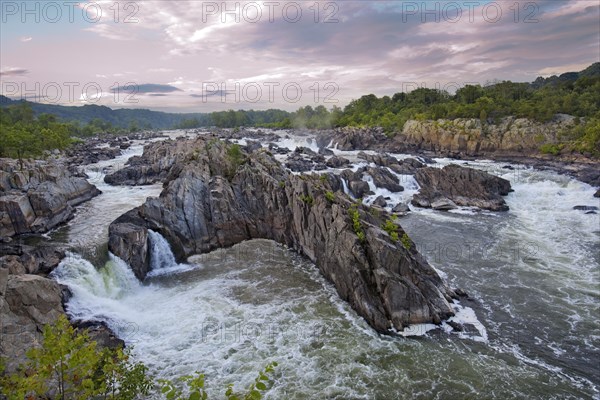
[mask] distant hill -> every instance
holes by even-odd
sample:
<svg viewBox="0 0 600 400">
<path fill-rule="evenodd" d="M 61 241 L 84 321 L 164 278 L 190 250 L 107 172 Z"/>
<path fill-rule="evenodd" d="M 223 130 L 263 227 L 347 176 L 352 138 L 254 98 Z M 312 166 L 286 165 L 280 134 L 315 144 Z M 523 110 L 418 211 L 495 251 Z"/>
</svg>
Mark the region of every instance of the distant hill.
<svg viewBox="0 0 600 400">
<path fill-rule="evenodd" d="M 560 75 L 559 76 L 555 75 L 547 78 L 539 77 L 533 82 L 529 85 L 534 88 L 537 89 L 547 86 L 557 86 L 566 83 L 572 83 L 583 77 L 591 78 L 600 77 L 600 62 L 598 62 L 593 64 L 584 70 L 577 72 L 567 72 Z"/>
<path fill-rule="evenodd" d="M 45 113 L 52 114 L 65 121 L 76 121 L 85 124 L 96 118 L 109 122 L 115 127 L 126 128 L 133 123 L 141 127 L 147 127 L 155 129 L 169 129 L 181 123 L 186 120 L 195 119 L 201 122 L 208 121 L 208 114 L 198 113 L 188 113 L 184 114 L 153 111 L 146 109 L 112 109 L 108 107 L 96 105 L 72 106 L 67 106 L 39 103 L 22 100 L 13 100 L 0 94 L 0 107 L 7 106 L 24 102 L 30 105 L 36 115 Z"/>
</svg>

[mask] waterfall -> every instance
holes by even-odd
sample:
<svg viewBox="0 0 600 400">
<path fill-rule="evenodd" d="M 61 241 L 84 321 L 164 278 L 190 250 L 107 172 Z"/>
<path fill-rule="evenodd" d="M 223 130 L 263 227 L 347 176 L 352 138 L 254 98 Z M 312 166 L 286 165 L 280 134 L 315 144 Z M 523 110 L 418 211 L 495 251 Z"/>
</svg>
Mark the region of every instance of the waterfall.
<svg viewBox="0 0 600 400">
<path fill-rule="evenodd" d="M 171 268 L 177 265 L 176 261 L 170 246 L 166 239 L 159 233 L 149 230 L 148 230 L 150 242 L 150 265 L 151 271 L 154 271 L 167 268 Z"/>
<path fill-rule="evenodd" d="M 344 193 L 347 195 L 352 198 L 354 198 L 354 196 L 350 193 L 346 179 L 342 178 L 341 179 L 342 182 Z"/>
<path fill-rule="evenodd" d="M 141 285 L 133 273 L 131 269 L 124 261 L 109 252 L 109 259 L 103 267 L 97 270 L 92 263 L 75 253 L 68 252 L 66 256 L 52 273 L 51 276 L 58 282 L 66 285 L 75 293 L 84 293 L 88 296 L 99 298 L 118 299 L 139 289 Z"/>
<path fill-rule="evenodd" d="M 169 273 L 186 271 L 187 270 L 192 269 L 192 266 L 185 264 L 178 264 L 175 259 L 174 255 L 170 246 L 166 239 L 159 233 L 148 229 L 150 244 L 150 271 L 148 276 L 153 276 L 164 275 Z"/>
</svg>

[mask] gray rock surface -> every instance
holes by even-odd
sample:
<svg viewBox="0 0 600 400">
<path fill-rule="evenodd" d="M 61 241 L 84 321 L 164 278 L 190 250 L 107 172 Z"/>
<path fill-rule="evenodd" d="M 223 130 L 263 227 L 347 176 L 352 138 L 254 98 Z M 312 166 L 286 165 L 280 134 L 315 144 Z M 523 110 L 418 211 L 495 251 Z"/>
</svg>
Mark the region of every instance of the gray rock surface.
<svg viewBox="0 0 600 400">
<path fill-rule="evenodd" d="M 9 159 L 0 159 L 0 236 L 9 237 L 17 234 L 45 232 L 72 218 L 75 206 L 92 198 L 101 193 L 96 187 L 90 184 L 83 177 L 75 176 L 62 164 L 51 161 L 25 161 L 21 171 L 18 161 Z"/>
<path fill-rule="evenodd" d="M 326 199 L 325 192 L 333 190 L 328 177 L 294 175 L 288 172 L 271 156 L 262 150 L 246 156 L 228 177 L 218 171 L 230 170 L 232 161 L 227 155 L 227 145 L 221 142 L 208 143 L 207 137 L 187 142 L 186 149 L 200 155 L 180 168 L 178 174 L 171 174 L 159 198 L 150 198 L 141 206 L 126 213 L 111 224 L 109 250 L 128 262 L 140 278 L 147 269 L 148 255 L 138 252 L 149 243 L 145 233 L 149 229 L 159 232 L 168 240 L 179 262 L 191 255 L 233 245 L 247 239 L 260 238 L 270 239 L 291 247 L 314 262 L 324 276 L 334 284 L 341 298 L 345 300 L 378 332 L 389 333 L 391 327 L 401 329 L 409 324 L 430 322 L 437 323 L 453 314 L 449 301 L 456 296 L 413 246 L 409 249 L 394 241 L 380 227 L 388 215 L 384 211 L 376 218 L 363 205 L 357 208 L 364 240 L 359 240 L 348 210 L 354 204 L 345 196 L 338 194 L 333 202 Z"/>
<path fill-rule="evenodd" d="M 1 337 L 0 344 L 0 356 L 7 360 L 7 371 L 12 371 L 20 364 L 26 360 L 25 356 L 28 349 L 40 345 L 41 335 L 44 325 L 54 323 L 60 315 L 64 314 L 62 291 L 61 287 L 53 280 L 36 275 L 26 274 L 18 275 L 10 274 L 8 269 L 0 266 L 0 333 Z"/>
<path fill-rule="evenodd" d="M 455 206 L 471 206 L 494 211 L 507 211 L 508 207 L 502 197 L 508 194 L 511 190 L 510 184 L 507 180 L 497 177 L 486 172 L 456 165 L 448 165 L 441 169 L 432 167 L 420 168 L 414 176 L 421 188 L 412 200 L 412 204 L 420 207 L 444 209 Z"/>
</svg>

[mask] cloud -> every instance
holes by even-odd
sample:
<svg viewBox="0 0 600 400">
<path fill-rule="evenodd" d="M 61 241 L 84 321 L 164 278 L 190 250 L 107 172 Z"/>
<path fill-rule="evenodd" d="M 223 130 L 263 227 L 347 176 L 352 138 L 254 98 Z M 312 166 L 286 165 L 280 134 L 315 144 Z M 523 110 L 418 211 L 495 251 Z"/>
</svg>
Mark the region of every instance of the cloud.
<svg viewBox="0 0 600 400">
<path fill-rule="evenodd" d="M 2 69 L 0 71 L 0 76 L 20 76 L 30 73 L 27 69 L 11 67 L 6 67 L 8 68 Z"/>
<path fill-rule="evenodd" d="M 129 85 L 119 86 L 110 90 L 113 92 L 130 92 L 142 94 L 161 93 L 168 93 L 180 91 L 182 90 L 171 85 L 155 84 L 148 84 L 143 84 Z"/>
<path fill-rule="evenodd" d="M 30 37 L 21 37 L 20 40 L 22 42 L 28 42 L 32 40 L 34 38 Z"/>
</svg>

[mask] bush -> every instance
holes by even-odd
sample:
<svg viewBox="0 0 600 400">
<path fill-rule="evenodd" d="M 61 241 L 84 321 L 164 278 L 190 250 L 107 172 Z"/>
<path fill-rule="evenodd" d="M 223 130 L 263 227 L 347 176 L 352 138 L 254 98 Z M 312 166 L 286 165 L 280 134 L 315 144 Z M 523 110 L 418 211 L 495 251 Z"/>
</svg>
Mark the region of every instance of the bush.
<svg viewBox="0 0 600 400">
<path fill-rule="evenodd" d="M 333 203 L 335 200 L 335 194 L 331 191 L 327 191 L 325 194 L 325 199 L 331 203 Z"/>
<path fill-rule="evenodd" d="M 405 248 L 406 250 L 410 250 L 410 249 L 412 245 L 412 241 L 409 236 L 405 233 L 404 233 L 401 238 L 401 242 Z"/>
<path fill-rule="evenodd" d="M 353 228 L 360 241 L 363 242 L 366 240 L 366 236 L 362 227 L 362 225 L 360 219 L 360 214 L 358 210 L 356 205 L 354 203 L 348 210 L 349 215 L 352 221 Z"/>
<path fill-rule="evenodd" d="M 45 326 L 43 333 L 42 347 L 31 349 L 27 354 L 29 361 L 18 368 L 17 372 L 11 375 L 2 376 L 0 380 L 4 393 L 9 400 L 21 400 L 35 396 L 51 399 L 83 399 L 96 398 L 117 400 L 130 400 L 142 398 L 150 392 L 152 381 L 147 375 L 147 369 L 143 364 L 130 362 L 129 352 L 121 349 L 98 349 L 96 342 L 92 341 L 86 332 L 77 333 L 65 316 L 60 316 L 54 326 Z M 52 393 L 57 394 L 53 398 Z"/>
<path fill-rule="evenodd" d="M 16 373 L 9 375 L 0 375 L 0 395 L 6 395 L 8 400 L 38 399 L 51 400 L 123 400 L 146 399 L 155 385 L 144 364 L 132 362 L 128 351 L 121 349 L 98 349 L 96 342 L 89 338 L 87 331 L 77 332 L 70 324 L 65 316 L 61 316 L 53 326 L 44 326 L 42 348 L 31 349 L 27 354 L 29 361 L 18 368 Z M 179 378 L 175 381 L 184 385 L 185 389 L 179 389 L 173 381 L 164 379 L 158 381 L 162 393 L 167 400 L 194 400 L 207 399 L 207 394 L 204 389 L 205 380 L 203 374 L 196 371 L 195 375 L 190 375 Z M 278 364 L 273 361 L 260 372 L 253 383 L 244 392 L 234 392 L 234 384 L 229 384 L 224 392 L 227 400 L 250 400 L 261 399 L 263 393 L 271 382 L 268 376 Z M 0 373 L 2 373 L 4 362 L 0 359 Z"/>
<path fill-rule="evenodd" d="M 541 146 L 540 147 L 540 152 L 543 154 L 549 154 L 554 155 L 556 156 L 560 154 L 560 152 L 564 146 L 561 144 L 554 144 L 548 143 Z"/>
<path fill-rule="evenodd" d="M 382 229 L 384 230 L 388 233 L 392 240 L 397 242 L 399 239 L 399 234 L 398 232 L 399 228 L 397 224 L 395 223 L 396 217 L 397 216 L 393 215 L 382 225 Z"/>
</svg>

